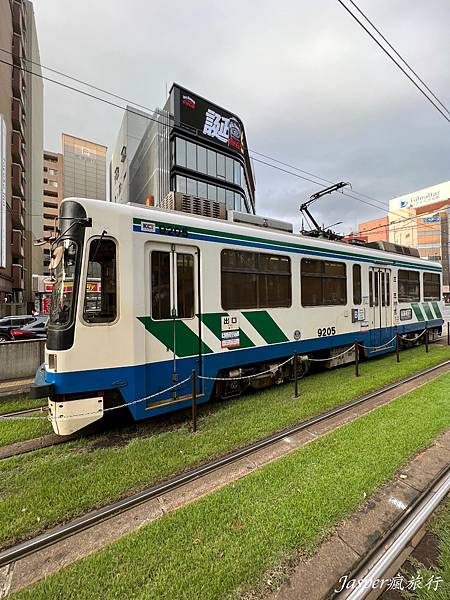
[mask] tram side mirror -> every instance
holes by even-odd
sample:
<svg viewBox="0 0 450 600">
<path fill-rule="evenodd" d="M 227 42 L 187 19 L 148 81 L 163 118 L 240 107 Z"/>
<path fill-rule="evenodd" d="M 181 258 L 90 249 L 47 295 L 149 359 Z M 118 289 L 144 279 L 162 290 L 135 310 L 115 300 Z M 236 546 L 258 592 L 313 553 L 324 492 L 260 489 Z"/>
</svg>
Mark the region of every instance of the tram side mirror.
<svg viewBox="0 0 450 600">
<path fill-rule="evenodd" d="M 63 246 L 60 246 L 56 247 L 52 254 L 49 267 L 53 270 L 58 266 L 62 259 L 64 252 L 64 248 Z"/>
</svg>

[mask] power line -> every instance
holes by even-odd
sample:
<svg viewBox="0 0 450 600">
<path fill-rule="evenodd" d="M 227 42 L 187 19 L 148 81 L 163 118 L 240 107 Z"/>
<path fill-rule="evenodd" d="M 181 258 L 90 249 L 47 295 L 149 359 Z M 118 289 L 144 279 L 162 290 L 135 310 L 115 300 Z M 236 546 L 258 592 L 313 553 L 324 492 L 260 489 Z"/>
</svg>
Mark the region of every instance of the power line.
<svg viewBox="0 0 450 600">
<path fill-rule="evenodd" d="M 358 18 L 342 0 L 337 0 L 343 7 L 352 17 L 366 32 L 372 39 L 391 60 L 404 74 L 413 84 L 420 92 L 450 124 L 450 119 L 439 107 L 426 93 L 398 62 L 396 60 L 381 43 Z"/>
<path fill-rule="evenodd" d="M 411 66 L 395 48 L 387 39 L 375 25 L 367 16 L 356 4 L 353 0 L 348 0 L 365 19 L 384 41 L 392 50 L 396 55 L 407 67 L 414 75 L 417 79 L 427 90 L 446 112 L 450 115 L 450 111 L 449 110 L 434 93 L 430 88 L 418 74 Z"/>
<path fill-rule="evenodd" d="M 32 60 L 28 58 L 24 58 L 25 62 L 32 64 L 48 71 L 61 76 L 78 83 L 115 98 L 136 106 L 143 109 L 147 112 L 154 113 L 158 112 L 147 107 L 136 102 L 127 99 L 121 96 L 75 77 L 63 72 L 50 67 L 46 66 L 41 63 Z M 3 48 L 0 48 L 0 51 L 7 54 L 12 56 L 14 54 L 12 52 Z M 40 74 L 32 72 L 35 76 Z"/>
<path fill-rule="evenodd" d="M 322 183 L 313 180 L 309 178 L 272 164 L 253 157 L 253 161 L 254 160 L 272 168 L 279 170 L 283 172 L 291 175 L 300 179 L 308 181 L 317 185 L 322 185 Z M 374 204 L 356 196 L 345 191 L 342 191 L 341 194 L 347 197 L 349 197 L 367 205 L 378 209 L 382 207 L 374 205 Z M 390 213 L 398 216 L 402 218 L 406 218 L 402 214 L 394 211 L 389 211 Z M 408 217 L 408 221 L 410 218 L 411 220 L 419 218 L 418 216 Z M 431 229 L 432 226 L 426 225 Z"/>
<path fill-rule="evenodd" d="M 46 66 L 38 62 L 25 59 L 25 61 L 50 71 L 86 86 L 94 89 L 111 96 L 122 100 L 128 104 L 133 104 L 141 108 L 150 113 L 157 114 L 157 111 L 151 109 L 143 105 L 93 85 L 82 80 Z M 136 115 L 169 127 L 170 125 L 161 122 L 152 118 L 148 115 L 144 115 L 135 112 L 126 107 L 121 106 L 94 95 L 88 93 L 53 79 L 49 78 L 30 70 L 19 67 L 17 67 L 31 74 L 42 78 L 56 84 L 86 95 L 91 98 L 108 103 L 113 106 L 132 113 Z M 249 151 L 253 153 L 308 175 L 327 183 L 333 183 L 332 181 L 289 164 L 250 148 Z M 388 203 L 376 199 L 360 192 L 354 190 L 355 194 L 388 206 Z M 12 55 L 12 52 L 0 47 L 0 51 Z M 251 157 L 256 161 L 256 157 Z M 321 184 L 313 181 L 317 185 Z M 0 58 L 0 62 L 4 62 Z M 4 63 L 13 66 L 9 63 Z"/>
<path fill-rule="evenodd" d="M 172 126 L 168 123 L 134 111 L 128 107 L 124 107 L 111 101 L 77 88 L 35 72 L 22 66 L 19 67 L 0 58 L 0 62 L 14 68 L 14 67 L 35 76 L 39 77 L 44 80 L 53 83 L 71 91 L 77 92 L 90 98 L 131 113 L 166 127 Z M 322 183 L 269 163 L 252 156 L 252 160 L 296 177 L 307 181 L 316 185 L 323 185 Z M 347 192 L 343 191 L 341 194 L 359 201 L 367 205 L 379 210 L 383 208 Z M 315 178 L 328 182 L 329 180 L 310 174 Z M 275 159 L 269 156 L 269 159 L 282 164 L 287 164 Z M 290 167 L 296 169 L 301 172 L 307 172 L 295 167 Z M 398 214 L 398 216 L 404 216 L 391 210 L 392 214 Z M 382 201 L 373 199 L 374 202 L 382 203 Z M 173 116 L 168 114 L 170 119 L 173 119 Z M 84 83 L 83 84 L 88 86 L 91 84 Z M 255 154 L 258 152 L 249 150 Z"/>
</svg>

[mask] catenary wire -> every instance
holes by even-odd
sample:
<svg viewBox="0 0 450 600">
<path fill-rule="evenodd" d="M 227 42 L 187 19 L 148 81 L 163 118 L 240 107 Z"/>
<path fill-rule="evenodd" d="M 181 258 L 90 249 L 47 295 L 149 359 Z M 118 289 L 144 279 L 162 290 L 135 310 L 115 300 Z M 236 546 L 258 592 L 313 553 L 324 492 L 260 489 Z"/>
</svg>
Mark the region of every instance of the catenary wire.
<svg viewBox="0 0 450 600">
<path fill-rule="evenodd" d="M 369 30 L 358 18 L 342 0 L 337 0 L 341 5 L 352 17 L 366 32 L 371 38 L 391 60 L 403 73 L 413 84 L 419 91 L 434 107 L 446 120 L 450 124 L 450 119 L 428 95 L 399 63 L 388 51 L 383 45 Z"/>
<path fill-rule="evenodd" d="M 85 91 L 35 72 L 22 66 L 19 67 L 0 58 L 0 62 L 14 68 L 14 67 L 42 79 L 63 87 L 72 91 L 77 92 L 90 98 L 96 100 L 103 102 L 109 105 L 154 122 L 163 127 L 170 127 L 171 125 L 160 120 L 152 118 L 148 115 L 144 115 L 133 110 L 129 107 L 125 107 Z M 312 183 L 316 185 L 323 185 L 321 183 L 309 178 L 258 159 L 252 156 L 252 160 L 294 176 Z M 381 206 L 377 206 L 354 195 L 342 192 L 343 195 L 347 196 L 380 210 Z M 168 115 L 168 120 L 173 119 L 173 115 Z M 393 211 L 389 211 L 400 216 L 404 216 Z M 381 204 L 381 201 L 377 200 L 376 201 Z M 274 160 L 278 159 L 270 159 Z"/>
<path fill-rule="evenodd" d="M 359 7 L 353 0 L 349 0 L 349 1 L 371 26 L 396 55 L 403 63 L 413 73 L 416 78 L 426 89 L 446 112 L 450 115 L 450 111 L 449 110 L 430 88 L 426 83 L 411 66 L 382 33 L 368 17 Z"/>
<path fill-rule="evenodd" d="M 102 92 L 116 98 L 121 99 L 129 104 L 134 104 L 150 113 L 156 114 L 156 111 L 111 92 L 97 87 L 82 80 L 69 75 L 46 66 L 38 62 L 25 59 L 28 62 L 72 80 Z M 249 152 L 253 153 L 298 171 L 327 183 L 333 183 L 332 181 L 289 164 L 275 158 L 259 152 L 253 149 L 249 148 Z M 108 103 L 106 100 L 72 87 L 53 79 L 47 78 L 41 74 L 26 69 L 22 69 L 33 75 L 44 78 L 55 84 L 64 86 L 83 94 L 87 94 L 90 97 Z M 119 106 L 113 103 L 109 103 L 114 106 L 143 118 L 157 122 L 162 125 L 171 126 L 151 118 L 150 115 L 143 115 L 140 113 L 136 113 L 128 107 Z M 357 191 L 353 190 L 355 194 L 377 202 L 384 207 L 389 204 Z M 12 55 L 12 52 L 0 47 L 0 51 Z M 318 185 L 322 185 L 317 182 L 307 179 L 306 180 Z M 254 160 L 257 161 L 256 157 L 250 157 Z M 6 63 L 13 67 L 15 66 L 10 63 Z"/>
</svg>

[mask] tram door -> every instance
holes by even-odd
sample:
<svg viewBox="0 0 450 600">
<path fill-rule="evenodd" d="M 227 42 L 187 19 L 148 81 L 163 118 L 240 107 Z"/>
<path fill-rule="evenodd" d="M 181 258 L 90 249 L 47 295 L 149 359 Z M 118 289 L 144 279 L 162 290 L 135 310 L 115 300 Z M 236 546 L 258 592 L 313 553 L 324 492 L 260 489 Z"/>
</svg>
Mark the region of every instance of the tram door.
<svg viewBox="0 0 450 600">
<path fill-rule="evenodd" d="M 201 372 L 202 345 L 200 321 L 197 316 L 201 311 L 199 278 L 200 266 L 200 251 L 196 247 L 178 244 L 154 244 L 150 246 L 150 307 L 153 333 L 166 348 L 162 352 L 161 345 L 153 344 L 147 348 L 148 362 L 164 361 L 164 373 L 160 373 L 167 382 L 168 376 L 175 383 L 189 376 L 193 368 Z M 190 382 L 180 387 L 173 396 L 184 396 L 190 389 Z M 182 360 L 190 358 L 194 360 Z"/>
<path fill-rule="evenodd" d="M 369 302 L 370 320 L 371 342 L 371 346 L 380 346 L 388 341 L 388 333 L 385 328 L 392 328 L 392 281 L 390 269 L 373 267 L 369 269 Z"/>
</svg>

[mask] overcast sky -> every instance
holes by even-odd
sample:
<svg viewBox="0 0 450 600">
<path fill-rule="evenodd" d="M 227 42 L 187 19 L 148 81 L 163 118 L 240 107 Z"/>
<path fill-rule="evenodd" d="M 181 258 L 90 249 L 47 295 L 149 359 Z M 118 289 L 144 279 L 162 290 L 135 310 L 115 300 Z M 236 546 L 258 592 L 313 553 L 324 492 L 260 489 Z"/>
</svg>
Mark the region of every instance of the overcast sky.
<svg viewBox="0 0 450 600">
<path fill-rule="evenodd" d="M 250 148 L 333 181 L 350 181 L 354 189 L 387 204 L 388 199 L 450 179 L 450 124 L 428 103 L 336 0 L 255 0 L 248 2 L 205 0 L 178 1 L 140 0 L 34 0 L 42 64 L 65 72 L 151 108 L 162 105 L 173 80 L 238 114 L 243 120 Z M 360 0 L 359 5 L 445 104 L 450 105 L 450 13 L 448 0 L 379 0 L 375 2 Z M 123 111 L 45 82 L 45 147 L 58 152 L 62 131 L 113 147 Z M 320 188 L 313 184 L 255 162 L 257 185 L 257 212 L 299 223 L 298 205 Z M 358 222 L 380 215 L 383 211 L 336 193 L 321 200 L 311 209 L 320 223 L 344 222 L 337 229 L 348 233 Z"/>
</svg>

